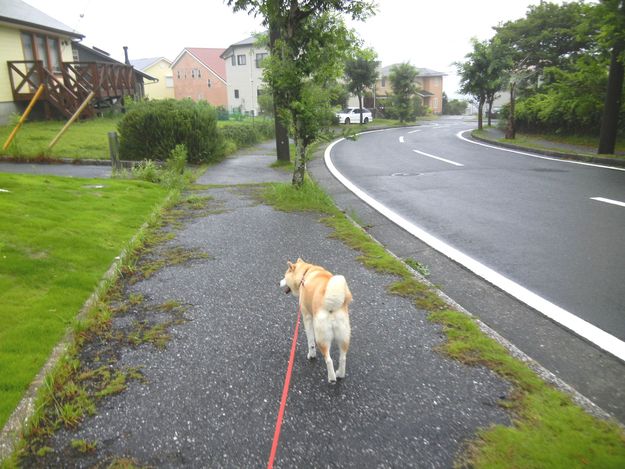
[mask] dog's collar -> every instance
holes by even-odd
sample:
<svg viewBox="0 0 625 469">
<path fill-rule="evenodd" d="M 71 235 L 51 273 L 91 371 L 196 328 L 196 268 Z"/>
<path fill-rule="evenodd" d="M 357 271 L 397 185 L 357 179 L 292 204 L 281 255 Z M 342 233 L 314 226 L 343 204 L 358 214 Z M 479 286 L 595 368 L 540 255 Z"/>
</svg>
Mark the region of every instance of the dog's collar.
<svg viewBox="0 0 625 469">
<path fill-rule="evenodd" d="M 304 281 L 305 277 L 311 268 L 310 266 L 304 273 L 300 282 L 300 287 L 304 286 Z"/>
</svg>

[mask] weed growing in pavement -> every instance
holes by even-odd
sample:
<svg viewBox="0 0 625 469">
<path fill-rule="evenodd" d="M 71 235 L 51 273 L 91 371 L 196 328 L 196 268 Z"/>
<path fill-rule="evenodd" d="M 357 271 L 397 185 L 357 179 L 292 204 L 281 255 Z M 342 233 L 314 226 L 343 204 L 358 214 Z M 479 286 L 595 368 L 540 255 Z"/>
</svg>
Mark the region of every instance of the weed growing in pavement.
<svg viewBox="0 0 625 469">
<path fill-rule="evenodd" d="M 475 440 L 470 442 L 457 463 L 464 467 L 613 467 L 625 467 L 625 435 L 618 425 L 595 418 L 574 404 L 569 396 L 547 384 L 522 362 L 512 357 L 504 347 L 484 334 L 471 317 L 452 308 L 427 284 L 416 279 L 403 262 L 393 256 L 341 213 L 326 194 L 308 179 L 300 191 L 289 184 L 272 184 L 265 189 L 262 195 L 266 202 L 283 211 L 311 211 L 320 213 L 323 217 L 321 221 L 334 229 L 333 236 L 360 252 L 359 261 L 378 272 L 395 275 L 400 279 L 387 287 L 390 292 L 412 299 L 419 308 L 427 311 L 429 320 L 441 325 L 447 339 L 440 350 L 465 364 L 487 366 L 514 385 L 513 392 L 501 403 L 515 414 L 513 427 L 498 425 L 481 431 Z"/>
<path fill-rule="evenodd" d="M 427 265 L 424 264 L 411 258 L 406 258 L 408 259 L 404 259 L 404 262 L 414 270 L 424 277 L 428 277 L 430 275 L 430 271 Z"/>
</svg>

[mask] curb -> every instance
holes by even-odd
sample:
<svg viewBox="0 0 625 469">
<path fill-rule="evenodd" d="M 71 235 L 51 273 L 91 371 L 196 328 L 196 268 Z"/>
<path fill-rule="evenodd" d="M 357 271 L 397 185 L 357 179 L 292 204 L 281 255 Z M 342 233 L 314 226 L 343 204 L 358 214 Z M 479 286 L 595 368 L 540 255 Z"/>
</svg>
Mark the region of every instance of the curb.
<svg viewBox="0 0 625 469">
<path fill-rule="evenodd" d="M 88 159 L 56 158 L 25 158 L 7 157 L 0 157 L 0 163 L 31 164 L 51 165 L 60 164 L 68 164 L 80 166 L 82 165 L 101 166 L 112 166 L 111 160 L 105 159 Z M 126 160 L 120 160 L 121 165 L 125 168 L 129 168 L 139 162 Z"/>
<path fill-rule="evenodd" d="M 622 168 L 625 168 L 625 160 L 606 158 L 602 157 L 588 156 L 576 154 L 557 151 L 538 149 L 500 141 L 481 136 L 474 135 L 475 129 L 471 131 L 471 138 L 482 142 L 506 148 L 534 153 L 561 159 L 578 161 Z"/>
</svg>

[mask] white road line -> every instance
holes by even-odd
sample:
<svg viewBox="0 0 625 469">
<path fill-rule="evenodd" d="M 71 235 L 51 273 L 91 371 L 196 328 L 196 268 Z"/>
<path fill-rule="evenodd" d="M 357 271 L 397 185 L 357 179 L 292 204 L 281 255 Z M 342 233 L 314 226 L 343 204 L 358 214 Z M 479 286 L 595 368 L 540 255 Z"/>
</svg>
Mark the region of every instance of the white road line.
<svg viewBox="0 0 625 469">
<path fill-rule="evenodd" d="M 413 152 L 432 158 L 457 166 L 461 167 L 465 165 L 459 163 L 443 158 L 432 155 L 418 150 L 413 150 Z"/>
<path fill-rule="evenodd" d="M 408 132 L 408 134 L 417 133 L 415 132 L 420 132 L 421 130 L 422 129 L 418 129 Z"/>
<path fill-rule="evenodd" d="M 404 137 L 402 136 L 399 137 L 399 142 L 402 143 L 404 143 Z"/>
<path fill-rule="evenodd" d="M 324 156 L 325 163 L 330 172 L 348 189 L 370 206 L 387 218 L 436 250 L 467 268 L 490 283 L 506 292 L 582 337 L 622 360 L 625 360 L 625 343 L 619 339 L 543 298 L 477 261 L 410 222 L 385 206 L 367 194 L 355 185 L 338 171 L 331 160 L 331 152 L 333 147 L 344 139 L 342 138 L 333 142 L 326 148 Z"/>
<path fill-rule="evenodd" d="M 622 168 L 604 165 L 592 163 L 588 163 L 579 161 L 562 159 L 563 158 L 555 158 L 506 148 L 500 146 L 490 145 L 468 139 L 462 135 L 462 134 L 474 129 L 467 129 L 457 133 L 456 136 L 462 140 L 477 145 L 498 150 L 535 158 L 571 164 L 594 167 L 619 171 L 625 171 L 625 168 Z"/>
<path fill-rule="evenodd" d="M 592 197 L 589 199 L 593 200 L 606 203 L 615 205 L 625 207 L 625 202 L 618 201 L 610 199 L 599 197 Z"/>
</svg>

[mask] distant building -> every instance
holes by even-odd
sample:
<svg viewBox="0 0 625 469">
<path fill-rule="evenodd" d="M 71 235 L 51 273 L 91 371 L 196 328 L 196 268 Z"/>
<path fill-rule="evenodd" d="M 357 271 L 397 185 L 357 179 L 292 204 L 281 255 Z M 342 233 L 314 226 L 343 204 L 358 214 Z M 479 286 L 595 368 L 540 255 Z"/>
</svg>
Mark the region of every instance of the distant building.
<svg viewBox="0 0 625 469">
<path fill-rule="evenodd" d="M 185 48 L 172 63 L 172 71 L 175 99 L 189 98 L 195 101 L 205 101 L 214 106 L 221 106 L 226 107 L 228 103 L 227 92 L 226 67 L 224 62 L 220 57 L 224 50 L 219 48 Z"/>
<path fill-rule="evenodd" d="M 442 114 L 442 106 L 443 78 L 446 74 L 429 69 L 416 67 L 419 73 L 415 81 L 418 86 L 417 95 L 421 98 L 423 105 L 431 109 L 434 114 Z M 392 95 L 392 88 L 389 77 L 391 69 L 398 64 L 394 64 L 379 69 L 379 78 L 375 88 L 376 106 L 385 100 L 388 96 Z M 372 104 L 367 103 L 372 107 Z"/>
<path fill-rule="evenodd" d="M 169 98 L 173 99 L 175 97 L 174 90 L 174 84 L 172 68 L 172 62 L 164 57 L 156 57 L 152 58 L 147 58 L 130 60 L 131 65 L 137 70 L 141 71 L 157 79 L 158 81 L 145 84 L 145 97 L 152 99 L 165 99 Z"/>
<path fill-rule="evenodd" d="M 221 55 L 226 67 L 228 80 L 227 92 L 228 110 L 232 112 L 237 111 L 244 113 L 259 113 L 258 97 L 264 85 L 262 63 L 263 59 L 270 54 L 266 48 L 258 46 L 256 38 L 252 36 L 229 46 Z"/>
</svg>

